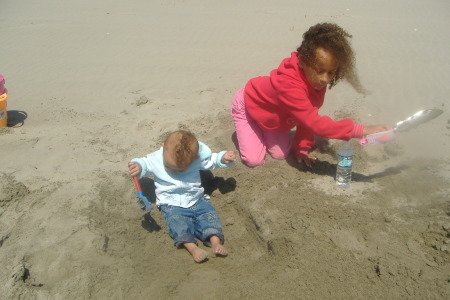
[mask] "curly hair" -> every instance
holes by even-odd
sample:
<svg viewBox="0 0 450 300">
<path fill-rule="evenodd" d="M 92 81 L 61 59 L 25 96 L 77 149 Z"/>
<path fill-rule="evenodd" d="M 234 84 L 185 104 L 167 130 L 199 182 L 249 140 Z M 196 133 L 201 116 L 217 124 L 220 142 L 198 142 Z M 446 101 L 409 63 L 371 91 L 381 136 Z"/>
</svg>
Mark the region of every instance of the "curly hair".
<svg viewBox="0 0 450 300">
<path fill-rule="evenodd" d="M 164 149 L 169 153 L 176 163 L 178 167 L 185 167 L 190 165 L 195 158 L 198 153 L 199 147 L 197 138 L 189 131 L 180 130 L 172 133 L 168 136 L 164 143 Z"/>
<path fill-rule="evenodd" d="M 349 38 L 353 37 L 349 33 L 337 25 L 332 23 L 320 23 L 311 27 L 303 35 L 303 40 L 301 44 L 297 49 L 297 54 L 298 58 L 309 64 L 315 64 L 315 52 L 317 48 L 322 48 L 332 53 L 338 62 L 338 68 L 334 77 L 329 85 L 330 89 L 338 83 L 342 79 L 346 79 L 353 87 L 358 92 L 364 94 L 367 92 L 360 83 L 355 67 L 355 60 L 354 53 L 350 45 Z"/>
</svg>

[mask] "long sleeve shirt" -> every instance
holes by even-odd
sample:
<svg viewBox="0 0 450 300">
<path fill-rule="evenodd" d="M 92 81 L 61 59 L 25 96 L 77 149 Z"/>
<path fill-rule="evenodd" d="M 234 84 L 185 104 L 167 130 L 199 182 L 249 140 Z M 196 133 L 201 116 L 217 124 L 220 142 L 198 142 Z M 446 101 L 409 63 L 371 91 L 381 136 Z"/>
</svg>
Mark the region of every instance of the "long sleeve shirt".
<svg viewBox="0 0 450 300">
<path fill-rule="evenodd" d="M 294 139 L 294 152 L 309 152 L 314 144 L 314 135 L 329 138 L 347 140 L 354 138 L 362 137 L 363 126 L 354 123 L 352 119 L 346 119 L 335 121 L 327 116 L 320 116 L 318 110 L 323 104 L 326 87 L 317 91 L 309 84 L 303 71 L 299 66 L 296 52 L 292 52 L 290 57 L 284 59 L 277 69 L 272 70 L 269 76 L 262 76 L 251 79 L 246 85 L 244 94 L 247 111 L 263 130 L 287 131 L 297 126 L 297 130 Z"/>
<path fill-rule="evenodd" d="M 208 146 L 199 141 L 199 150 L 198 154 L 199 158 L 194 161 L 185 172 L 174 174 L 167 171 L 164 166 L 163 157 L 163 147 L 156 151 L 147 155 L 146 157 L 132 159 L 131 161 L 137 163 L 141 166 L 142 170 L 139 178 L 153 176 L 154 178 L 156 197 L 156 205 L 159 206 L 165 204 L 187 208 L 191 206 L 204 195 L 204 189 L 201 185 L 200 170 L 212 170 L 218 167 L 223 168 L 230 166 L 233 163 L 223 164 L 221 160 L 226 151 L 222 151 L 218 153 L 213 153 Z"/>
</svg>

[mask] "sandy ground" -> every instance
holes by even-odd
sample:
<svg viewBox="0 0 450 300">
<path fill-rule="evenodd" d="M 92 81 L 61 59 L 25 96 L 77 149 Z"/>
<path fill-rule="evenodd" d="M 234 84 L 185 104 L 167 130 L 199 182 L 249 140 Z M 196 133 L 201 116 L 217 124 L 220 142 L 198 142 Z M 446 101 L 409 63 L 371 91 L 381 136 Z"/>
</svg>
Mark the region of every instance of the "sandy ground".
<svg viewBox="0 0 450 300">
<path fill-rule="evenodd" d="M 6 78 L 10 127 L 0 129 L 0 290 L 1 299 L 444 299 L 450 298 L 450 158 L 449 67 L 450 39 L 448 34 L 450 5 L 447 1 L 336 1 L 206 1 L 38 1 L 3 0 L 0 4 L 0 71 Z M 328 92 L 322 112 L 336 118 L 351 117 L 365 124 L 387 123 L 392 125 L 421 109 L 440 108 L 444 114 L 410 132 L 398 134 L 396 141 L 383 145 L 352 145 L 355 152 L 353 181 L 349 190 L 335 187 L 336 151 L 341 142 L 332 140 L 316 154 L 320 160 L 311 171 L 292 161 L 268 161 L 262 168 L 250 169 L 238 163 L 231 168 L 202 173 L 204 185 L 223 222 L 229 257 L 213 258 L 203 264 L 195 264 L 185 250 L 175 250 L 159 210 L 145 215 L 138 209 L 133 182 L 126 174 L 127 160 L 157 150 L 166 133 L 179 128 L 190 130 L 215 151 L 234 149 L 232 121 L 229 114 L 233 94 L 253 76 L 266 75 L 300 44 L 302 33 L 312 25 L 324 21 L 337 23 L 352 33 L 360 78 L 371 94 L 363 98 L 343 82 Z M 152 202 L 155 198 L 152 179 L 142 180 L 143 191 Z"/>
</svg>

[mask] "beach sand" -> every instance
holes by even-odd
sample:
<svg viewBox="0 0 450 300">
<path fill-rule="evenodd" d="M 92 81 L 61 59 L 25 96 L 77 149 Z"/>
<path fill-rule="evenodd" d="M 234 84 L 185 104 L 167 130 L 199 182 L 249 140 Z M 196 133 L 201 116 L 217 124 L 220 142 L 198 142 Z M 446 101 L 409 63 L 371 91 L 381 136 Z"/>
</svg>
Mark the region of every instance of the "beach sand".
<svg viewBox="0 0 450 300">
<path fill-rule="evenodd" d="M 440 299 L 450 298 L 450 210 L 449 203 L 450 155 L 449 68 L 450 38 L 448 33 L 450 5 L 447 1 L 314 1 L 182 1 L 24 1 L 3 0 L 0 11 L 0 71 L 6 78 L 10 127 L 0 129 L 0 290 L 1 299 Z M 175 248 L 158 209 L 147 215 L 138 209 L 133 181 L 127 174 L 127 161 L 158 149 L 166 133 L 180 128 L 190 130 L 215 151 L 237 150 L 232 138 L 234 129 L 229 113 L 234 93 L 252 77 L 266 75 L 300 45 L 302 33 L 317 22 L 335 22 L 351 33 L 360 79 L 371 94 L 360 96 L 345 81 L 328 91 L 321 113 L 337 119 L 350 117 L 364 124 L 394 124 L 421 109 L 441 108 L 444 114 L 413 130 L 397 134 L 396 140 L 384 145 L 360 145 L 353 139 L 354 161 L 353 183 L 347 190 L 335 187 L 336 151 L 341 141 L 331 140 L 324 152 L 314 151 L 320 160 L 311 171 L 294 162 L 268 159 L 264 167 L 249 169 L 238 161 L 234 167 L 203 173 L 203 184 L 222 220 L 229 257 L 212 259 L 202 264 L 195 264 L 186 251 Z M 141 181 L 145 194 L 153 203 L 155 199 L 152 179 Z"/>
</svg>

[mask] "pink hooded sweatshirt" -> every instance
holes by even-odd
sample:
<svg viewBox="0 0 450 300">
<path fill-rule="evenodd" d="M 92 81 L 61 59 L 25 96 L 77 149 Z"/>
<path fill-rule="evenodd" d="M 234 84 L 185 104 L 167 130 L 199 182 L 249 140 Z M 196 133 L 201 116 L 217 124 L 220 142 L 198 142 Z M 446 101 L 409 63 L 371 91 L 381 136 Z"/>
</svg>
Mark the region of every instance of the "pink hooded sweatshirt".
<svg viewBox="0 0 450 300">
<path fill-rule="evenodd" d="M 326 138 L 348 140 L 352 138 L 362 138 L 363 125 L 355 124 L 352 119 L 347 119 L 336 121 L 327 116 L 320 116 L 318 110 L 323 104 L 326 87 L 317 91 L 308 83 L 304 73 L 300 68 L 298 64 L 297 52 L 292 52 L 290 58 L 284 59 L 278 68 L 271 71 L 270 76 L 262 76 L 251 79 L 246 85 L 244 94 L 247 111 L 263 130 L 272 131 L 287 131 L 297 126 L 294 142 L 294 153 L 308 153 L 314 145 L 314 135 Z"/>
</svg>

